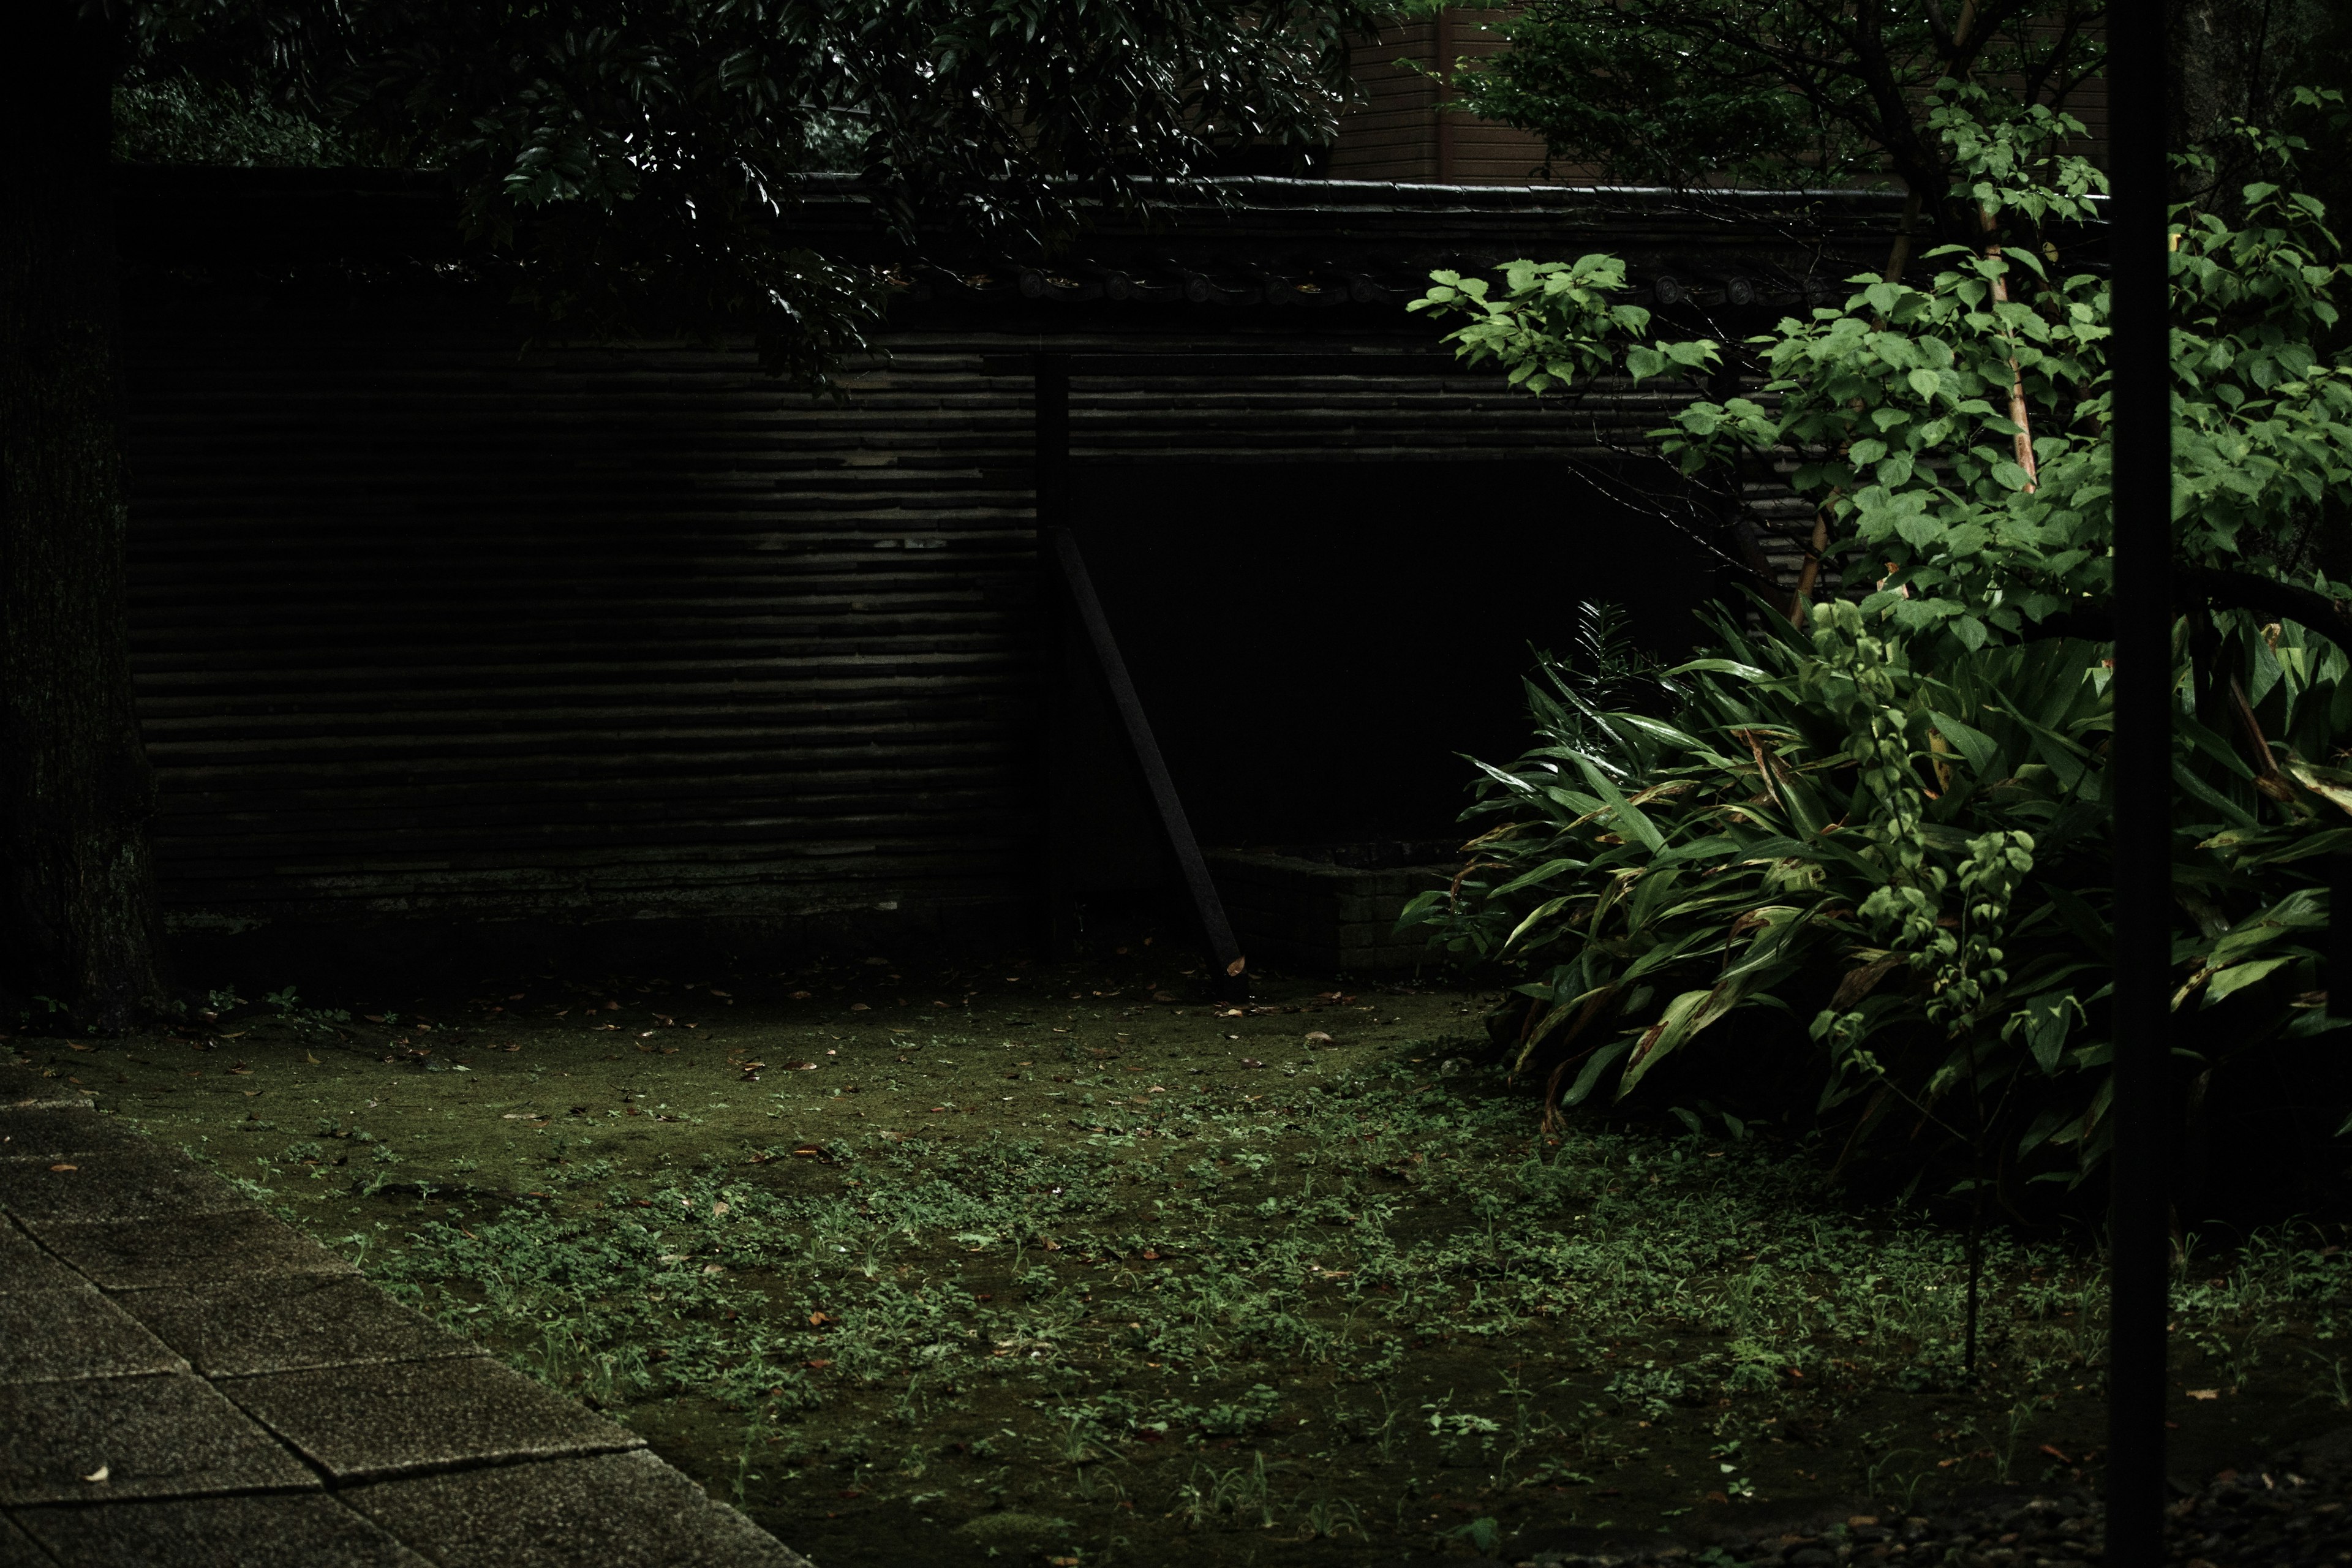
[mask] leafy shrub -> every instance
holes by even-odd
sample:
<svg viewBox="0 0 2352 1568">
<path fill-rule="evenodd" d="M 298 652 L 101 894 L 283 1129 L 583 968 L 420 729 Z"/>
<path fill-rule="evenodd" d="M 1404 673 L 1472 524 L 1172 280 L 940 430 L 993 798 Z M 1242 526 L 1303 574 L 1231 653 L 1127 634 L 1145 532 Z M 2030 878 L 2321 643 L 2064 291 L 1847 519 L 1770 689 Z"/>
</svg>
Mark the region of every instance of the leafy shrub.
<svg viewBox="0 0 2352 1568">
<path fill-rule="evenodd" d="M 1844 1123 L 1851 1154 L 1877 1141 L 1912 1146 L 1922 1125 L 2000 1146 L 2001 1181 L 2080 1178 L 2105 1149 L 2109 848 L 2104 793 L 2109 673 L 2098 646 L 2071 638 L 1986 647 L 1923 670 L 1850 603 L 1816 606 L 1810 638 L 1771 616 L 1752 631 L 1717 613 L 1715 652 L 1654 678 L 1673 706 L 1665 719 L 1599 708 L 1556 659 L 1528 689 L 1541 742 L 1510 767 L 1488 767 L 1473 818 L 1501 821 L 1470 843 L 1471 864 L 1456 887 L 1421 895 L 1406 914 L 1458 955 L 1507 961 L 1528 972 L 1514 1066 L 1548 1068 L 1547 1094 L 1559 1104 L 1631 1095 L 1706 1031 L 1743 1009 L 1780 1018 L 1782 1050 L 1809 1053 L 1812 1109 Z M 2352 775 L 2311 760 L 2352 717 L 2352 661 L 2292 623 L 2265 626 L 2225 612 L 2230 658 L 2256 672 L 2242 714 L 2263 736 L 2263 771 L 2186 701 L 2176 722 L 2176 864 L 2182 1009 L 2200 1018 L 2193 1057 L 2203 1073 L 2257 1061 L 2263 1046 L 2324 1030 L 2311 934 L 2326 919 L 2317 858 L 2352 845 L 2338 803 L 2352 801 Z M 2235 692 L 2207 704 L 2236 710 Z"/>
<path fill-rule="evenodd" d="M 1405 914 L 1451 951 L 1517 969 L 1517 1067 L 1546 1069 L 1548 1105 L 1636 1095 L 1668 1079 L 1748 1115 L 1763 1100 L 1826 1119 L 1852 1159 L 1895 1151 L 1911 1172 L 1959 1152 L 1975 1197 L 2083 1179 L 2107 1145 L 2110 905 L 2107 608 L 2112 537 L 2106 279 L 2055 266 L 2104 177 L 2064 149 L 2074 121 L 1949 82 L 1929 115 L 1989 243 L 1936 251 L 1927 282 L 1864 275 L 1843 308 L 1819 307 L 1750 345 L 1766 381 L 1759 397 L 1696 395 L 1726 353 L 1718 342 L 1654 341 L 1614 258 L 1507 265 L 1499 287 L 1444 271 L 1417 308 L 1466 319 L 1448 341 L 1537 394 L 1606 374 L 1683 378 L 1694 395 L 1654 439 L 1686 472 L 1775 470 L 1818 508 L 1817 542 L 1844 596 L 1742 619 L 1716 610 L 1710 655 L 1641 680 L 1589 632 L 1574 664 L 1546 658 L 1528 690 L 1538 744 L 1510 767 L 1484 766 L 1469 862 L 1452 888 L 1419 897 Z M 2195 1114 L 2268 1073 L 2292 1083 L 2286 1113 L 2305 1117 L 2342 1090 L 2286 1047 L 2329 1028 L 2312 934 L 2327 921 L 2323 858 L 2352 848 L 2352 780 L 2337 742 L 2352 726 L 2352 618 L 2305 556 L 2328 509 L 2352 505 L 2352 355 L 2332 349 L 2343 269 L 2318 203 L 2274 181 L 2246 186 L 2238 222 L 2181 207 L 2174 225 L 2175 553 L 2186 612 L 2176 621 L 2173 873 L 2179 1058 Z M 2287 178 L 2300 142 L 2248 128 L 2256 153 Z M 2340 112 L 2340 94 L 2303 92 L 2305 108 Z"/>
</svg>

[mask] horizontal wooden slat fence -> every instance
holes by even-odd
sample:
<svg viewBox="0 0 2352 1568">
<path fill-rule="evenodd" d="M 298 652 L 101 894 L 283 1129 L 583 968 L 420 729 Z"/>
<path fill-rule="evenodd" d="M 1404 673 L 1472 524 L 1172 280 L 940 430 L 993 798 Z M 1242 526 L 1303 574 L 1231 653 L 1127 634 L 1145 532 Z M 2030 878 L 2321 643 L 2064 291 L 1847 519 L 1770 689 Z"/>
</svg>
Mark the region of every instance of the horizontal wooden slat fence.
<svg viewBox="0 0 2352 1568">
<path fill-rule="evenodd" d="M 829 403 L 762 378 L 746 352 L 663 343 L 531 350 L 477 321 L 390 325 L 320 312 L 252 310 L 142 330 L 134 341 L 128 426 L 135 477 L 132 622 L 142 711 L 163 792 L 157 841 L 170 919 L 182 930 L 388 921 L 702 918 L 789 926 L 844 918 L 1002 927 L 1034 893 L 1040 840 L 1030 356 L 1046 340 L 1033 332 L 901 332 Z M 1318 340 L 1286 371 L 1283 342 L 1161 331 L 1141 364 L 1133 334 L 1056 334 L 1050 346 L 1074 354 L 1073 454 L 1079 464 L 1449 461 L 1597 453 L 1658 421 L 1655 396 L 1536 403 L 1383 331 Z M 1187 375 L 1171 355 L 1249 356 Z"/>
</svg>

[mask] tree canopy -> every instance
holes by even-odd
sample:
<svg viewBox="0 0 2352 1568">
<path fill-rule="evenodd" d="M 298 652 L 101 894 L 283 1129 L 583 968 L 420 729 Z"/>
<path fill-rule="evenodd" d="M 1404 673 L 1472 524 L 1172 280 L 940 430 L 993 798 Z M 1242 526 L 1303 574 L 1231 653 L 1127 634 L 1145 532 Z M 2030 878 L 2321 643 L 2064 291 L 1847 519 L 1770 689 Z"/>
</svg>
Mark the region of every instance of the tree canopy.
<svg viewBox="0 0 2352 1568">
<path fill-rule="evenodd" d="M 320 150 L 383 164 L 443 170 L 459 193 L 466 226 L 548 315 L 597 331 L 642 327 L 753 334 L 769 368 L 815 384 L 876 319 L 881 280 L 794 242 L 791 215 L 797 188 L 812 169 L 855 168 L 898 229 L 936 222 L 978 235 L 1049 244 L 1068 234 L 1077 200 L 1138 201 L 1209 171 L 1221 153 L 1246 143 L 1305 147 L 1328 140 L 1348 90 L 1349 38 L 1376 26 L 1381 9 L 1361 0 L 1297 0 L 1267 6 L 1219 0 L 567 0 L 455 5 L 383 0 L 330 5 L 279 0 L 146 0 L 128 12 L 143 111 L 170 110 L 172 95 L 194 93 L 236 116 L 264 155 L 307 149 L 299 126 L 315 126 Z"/>
<path fill-rule="evenodd" d="M 2075 153 L 2084 128 L 2064 114 L 1947 77 L 1921 103 L 1948 183 L 1928 195 L 1969 213 L 1974 233 L 1921 257 L 1927 277 L 1860 274 L 1843 302 L 1789 317 L 1746 344 L 1762 384 L 1729 397 L 1709 374 L 1732 346 L 1657 334 L 1614 257 L 1511 263 L 1496 280 L 1442 271 L 1417 307 L 1459 321 L 1448 341 L 1538 394 L 1605 376 L 1682 381 L 1693 395 L 1653 437 L 1686 471 L 1773 472 L 1816 509 L 1815 552 L 1841 576 L 1831 602 L 1809 605 L 1813 569 L 1780 614 L 1715 617 L 1711 655 L 1654 675 L 1646 701 L 1615 671 L 1604 702 L 1584 668 L 1548 658 L 1530 691 L 1538 743 L 1511 767 L 1485 769 L 1470 867 L 1416 909 L 1455 948 L 1522 966 L 1522 1063 L 1545 1062 L 1566 1100 L 1675 1079 L 1675 1094 L 1752 1105 L 1773 1073 L 1811 1082 L 1769 1109 L 1835 1124 L 1850 1159 L 1885 1130 L 1898 1167 L 1961 1160 L 1966 1189 L 2081 1179 L 2105 1148 L 2115 852 L 2110 841 L 2114 373 L 2108 279 L 2046 236 L 2089 221 L 2104 177 Z M 2200 1015 L 2179 1050 L 2210 1083 L 2310 1068 L 2304 1046 L 2332 1027 L 2311 932 L 2328 921 L 2321 858 L 2352 843 L 2343 736 L 2352 721 L 2352 593 L 2317 560 L 2316 535 L 2352 501 L 2352 354 L 2338 339 L 2346 268 L 2323 201 L 2296 186 L 2303 138 L 2240 120 L 2228 129 L 2251 179 L 2225 188 L 2207 154 L 2185 153 L 2169 253 L 2177 627 L 2172 674 L 2174 1009 Z M 2346 128 L 2340 92 L 2303 89 L 2293 103 L 2333 136 Z M 2346 1110 L 2346 1080 L 2331 1068 L 2296 1114 Z M 1753 1027 L 1716 1031 L 1706 1067 L 1669 1064 L 1734 1014 Z"/>
<path fill-rule="evenodd" d="M 1924 100 L 1942 79 L 1999 79 L 2017 113 L 2059 110 L 2100 66 L 2096 27 L 2107 10 L 2103 0 L 1969 0 L 1953 11 L 1936 0 L 1535 0 L 1521 12 L 1492 24 L 1510 47 L 1475 62 L 1455 80 L 1465 108 L 1542 135 L 1554 161 L 1599 169 L 1607 179 L 1687 187 L 1730 184 L 1817 184 L 1892 176 L 1937 205 L 1929 212 L 1948 239 L 1971 232 L 1973 215 L 1946 201 L 1953 154 L 1927 117 Z"/>
</svg>

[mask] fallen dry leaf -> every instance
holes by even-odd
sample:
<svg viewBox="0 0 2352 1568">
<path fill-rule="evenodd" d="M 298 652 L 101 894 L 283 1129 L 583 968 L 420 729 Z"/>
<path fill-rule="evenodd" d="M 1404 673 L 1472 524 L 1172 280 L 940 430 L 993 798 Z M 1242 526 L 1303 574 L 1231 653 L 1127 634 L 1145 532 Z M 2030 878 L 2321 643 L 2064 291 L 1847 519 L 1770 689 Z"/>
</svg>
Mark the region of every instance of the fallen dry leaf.
<svg viewBox="0 0 2352 1568">
<path fill-rule="evenodd" d="M 321 1065 L 319 1058 L 306 1051 L 304 1061 L 310 1065 Z"/>
<path fill-rule="evenodd" d="M 109 1480 L 110 1473 L 110 1465 L 101 1464 L 96 1470 L 81 1477 L 84 1481 L 94 1483 L 104 1483 Z"/>
<path fill-rule="evenodd" d="M 53 1172 L 71 1172 L 78 1171 L 78 1165 L 70 1163 L 55 1163 L 48 1168 Z"/>
<path fill-rule="evenodd" d="M 791 999 L 797 1000 L 806 1000 L 812 998 L 813 993 L 806 990 L 795 990 L 790 994 Z"/>
<path fill-rule="evenodd" d="M 2221 1391 L 2217 1388 L 2186 1389 L 2187 1396 L 2192 1399 L 2202 1401 L 2219 1400 Z"/>
</svg>

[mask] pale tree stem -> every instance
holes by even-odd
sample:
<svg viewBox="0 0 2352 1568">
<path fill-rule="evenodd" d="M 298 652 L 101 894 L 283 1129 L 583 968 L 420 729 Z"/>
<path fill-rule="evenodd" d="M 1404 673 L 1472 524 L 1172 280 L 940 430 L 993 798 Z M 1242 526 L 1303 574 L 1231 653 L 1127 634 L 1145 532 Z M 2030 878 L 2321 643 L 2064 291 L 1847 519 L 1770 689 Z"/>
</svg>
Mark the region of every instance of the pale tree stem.
<svg viewBox="0 0 2352 1568">
<path fill-rule="evenodd" d="M 1908 264 L 1915 228 L 1922 212 L 1923 199 L 1920 192 L 1915 188 L 1907 195 L 1899 230 L 1892 247 L 1883 276 L 1885 282 L 1900 282 L 1903 271 Z"/>
<path fill-rule="evenodd" d="M 1803 563 L 1788 614 L 1792 626 L 1802 627 L 1811 595 L 1817 579 L 1822 557 L 1827 547 L 1829 536 L 1828 523 L 1830 504 L 1835 499 L 1833 495 L 1817 512 L 1807 556 Z"/>
<path fill-rule="evenodd" d="M 2012 441 L 2016 460 L 2025 476 L 2025 489 L 2029 494 L 2038 489 L 2038 473 L 2032 446 L 2029 410 L 2023 389 L 2013 330 L 2005 321 L 2000 329 L 2008 348 L 2006 362 L 2011 376 L 2009 416 L 2017 429 Z M 2011 302 L 2004 273 L 1992 279 L 1992 291 L 1996 307 Z M 1980 226 L 1989 236 L 1996 230 L 1996 219 L 1990 206 L 1979 205 Z M 1989 243 L 1983 252 L 1988 258 L 1999 260 L 2002 253 L 1999 243 Z"/>
</svg>

